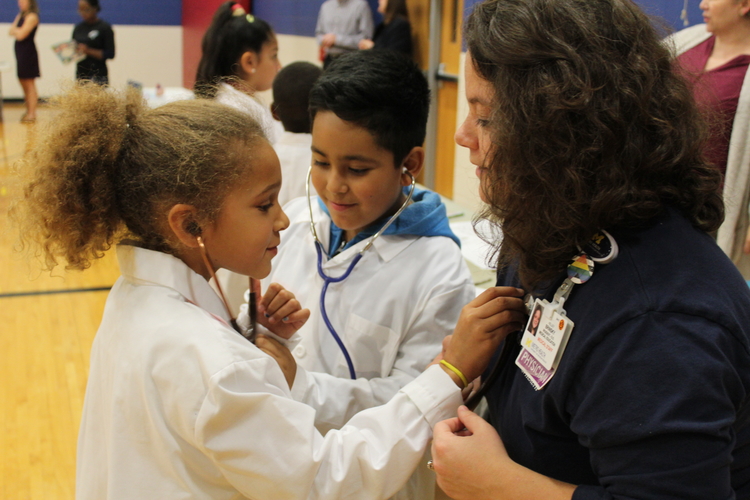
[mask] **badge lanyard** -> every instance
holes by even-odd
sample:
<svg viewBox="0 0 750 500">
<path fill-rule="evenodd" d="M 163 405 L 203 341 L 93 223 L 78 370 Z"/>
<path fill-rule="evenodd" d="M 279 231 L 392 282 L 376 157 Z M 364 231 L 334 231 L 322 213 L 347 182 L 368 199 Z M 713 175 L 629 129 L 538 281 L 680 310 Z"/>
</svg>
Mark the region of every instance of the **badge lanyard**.
<svg viewBox="0 0 750 500">
<path fill-rule="evenodd" d="M 601 229 L 571 262 L 567 269 L 567 277 L 555 292 L 551 303 L 544 299 L 534 300 L 527 325 L 524 329 L 521 341 L 521 350 L 515 362 L 536 391 L 542 389 L 554 376 L 561 360 L 575 323 L 568 317 L 564 307 L 575 285 L 583 285 L 593 277 L 595 263 L 606 264 L 614 260 L 618 254 L 617 241 L 607 232 Z"/>
</svg>

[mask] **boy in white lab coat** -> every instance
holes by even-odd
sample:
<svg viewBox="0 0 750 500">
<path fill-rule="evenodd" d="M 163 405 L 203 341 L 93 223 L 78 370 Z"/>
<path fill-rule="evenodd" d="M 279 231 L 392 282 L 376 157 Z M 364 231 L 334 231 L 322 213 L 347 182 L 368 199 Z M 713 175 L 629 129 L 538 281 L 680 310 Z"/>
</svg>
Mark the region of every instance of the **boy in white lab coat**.
<svg viewBox="0 0 750 500">
<path fill-rule="evenodd" d="M 326 275 L 335 278 L 344 274 L 375 234 L 406 202 L 413 177 L 417 176 L 424 165 L 424 142 L 429 104 L 429 87 L 419 68 L 407 58 L 374 50 L 342 55 L 320 76 L 309 97 L 312 120 L 312 183 L 318 194 L 311 202 L 315 229 L 322 246 L 320 265 L 311 228 L 307 198 L 297 198 L 285 206 L 291 225 L 283 235 L 271 274 L 263 282 L 264 289 L 275 281 L 295 294 L 302 306 L 311 308 L 311 318 L 299 332 L 302 341 L 292 352 L 298 367 L 292 390 L 293 397 L 317 408 L 316 425 L 322 432 L 342 427 L 358 411 L 388 402 L 398 390 L 418 375 L 440 351 L 442 339 L 453 331 L 462 307 L 476 296 L 470 273 L 462 257 L 458 238 L 450 231 L 445 207 L 436 193 L 417 188 L 401 214 L 361 257 L 345 280 L 328 285 L 325 301 L 327 317 L 349 354 L 352 368 L 325 323 L 320 305 L 324 282 L 318 271 L 319 264 Z M 428 498 L 434 490 L 434 475 L 425 469 L 421 479 L 414 477 L 404 498 Z"/>
<path fill-rule="evenodd" d="M 310 89 L 323 71 L 320 67 L 308 62 L 298 61 L 285 66 L 276 76 L 273 83 L 273 101 L 271 108 L 274 118 L 283 124 L 284 132 L 273 146 L 279 158 L 283 181 L 278 200 L 282 206 L 294 198 L 304 196 L 306 177 L 311 160 L 311 145 L 312 141 L 310 117 L 308 111 Z"/>
</svg>

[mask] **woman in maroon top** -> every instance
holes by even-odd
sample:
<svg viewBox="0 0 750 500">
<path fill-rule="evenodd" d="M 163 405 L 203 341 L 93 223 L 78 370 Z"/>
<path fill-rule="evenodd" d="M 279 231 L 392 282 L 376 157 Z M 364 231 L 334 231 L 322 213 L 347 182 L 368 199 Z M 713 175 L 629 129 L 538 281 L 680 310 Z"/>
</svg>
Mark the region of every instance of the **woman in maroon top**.
<svg viewBox="0 0 750 500">
<path fill-rule="evenodd" d="M 703 0 L 700 4 L 705 24 L 691 27 L 673 35 L 680 65 L 694 85 L 693 92 L 697 102 L 709 118 L 710 128 L 710 139 L 706 149 L 706 156 L 722 173 L 725 178 L 723 193 L 727 207 L 727 218 L 717 237 L 719 244 L 732 258 L 746 277 L 750 279 L 750 239 L 748 208 L 750 201 L 750 141 L 747 130 L 749 120 L 750 92 L 750 83 L 744 83 L 750 61 L 750 0 Z M 743 82 L 747 89 L 743 95 Z"/>
</svg>

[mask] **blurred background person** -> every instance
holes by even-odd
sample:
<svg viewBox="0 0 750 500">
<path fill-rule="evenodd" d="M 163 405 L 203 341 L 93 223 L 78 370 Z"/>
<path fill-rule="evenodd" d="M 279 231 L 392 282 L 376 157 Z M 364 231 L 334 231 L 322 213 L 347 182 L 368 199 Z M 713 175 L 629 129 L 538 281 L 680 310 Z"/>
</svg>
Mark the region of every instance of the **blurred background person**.
<svg viewBox="0 0 750 500">
<path fill-rule="evenodd" d="M 279 204 L 283 206 L 289 201 L 297 197 L 305 196 L 307 174 L 312 158 L 311 148 L 312 142 L 310 115 L 308 111 L 310 91 L 322 72 L 320 67 L 308 62 L 298 61 L 285 66 L 277 75 L 273 83 L 273 102 L 271 106 L 274 118 L 283 124 L 284 131 L 277 143 L 273 145 L 280 162 L 283 181 L 278 197 Z M 311 196 L 316 194 L 311 182 Z"/>
<path fill-rule="evenodd" d="M 408 18 L 408 12 L 406 4 L 406 0 L 379 0 L 378 5 L 378 12 L 383 15 L 383 21 L 376 27 L 372 40 L 368 39 L 364 39 L 359 42 L 359 48 L 364 50 L 371 49 L 386 49 L 399 51 L 411 57 L 413 54 L 411 28 Z"/>
<path fill-rule="evenodd" d="M 77 43 L 77 51 L 87 56 L 77 63 L 76 74 L 76 80 L 89 80 L 106 86 L 109 82 L 106 60 L 115 58 L 115 49 L 114 34 L 111 25 L 97 16 L 101 9 L 99 0 L 78 0 L 78 11 L 83 21 L 75 26 L 72 37 Z"/>
<path fill-rule="evenodd" d="M 320 8 L 315 31 L 316 37 L 320 46 L 321 54 L 320 58 L 326 68 L 335 57 L 344 53 L 354 51 L 359 48 L 359 42 L 364 39 L 371 39 L 373 35 L 373 24 L 372 13 L 369 6 L 365 0 L 326 0 Z"/>
<path fill-rule="evenodd" d="M 693 95 L 709 122 L 710 137 L 705 152 L 709 161 L 717 167 L 724 177 L 723 194 L 726 207 L 726 218 L 717 233 L 717 242 L 736 264 L 746 279 L 750 279 L 750 227 L 748 212 L 750 199 L 750 78 L 746 78 L 750 55 L 750 0 L 702 0 L 700 5 L 705 23 L 687 28 L 673 35 L 670 40 L 675 47 L 679 64 L 693 84 Z"/>
<path fill-rule="evenodd" d="M 281 64 L 278 58 L 278 42 L 272 27 L 265 21 L 246 12 L 242 6 L 231 1 L 226 1 L 216 10 L 212 22 L 202 39 L 202 54 L 197 71 L 194 89 L 198 97 L 211 98 L 251 115 L 262 125 L 266 137 L 273 146 L 283 131 L 281 124 L 274 119 L 269 108 L 258 100 L 254 93 L 271 89 L 274 79 L 281 68 Z"/>
<path fill-rule="evenodd" d="M 18 0 L 19 11 L 9 31 L 9 35 L 15 38 L 15 54 L 17 61 L 17 75 L 24 94 L 24 99 L 26 110 L 21 119 L 21 123 L 33 123 L 36 119 L 36 111 L 38 100 L 38 95 L 34 79 L 40 77 L 40 73 L 37 50 L 35 44 L 34 39 L 39 23 L 39 12 L 37 0 Z"/>
</svg>

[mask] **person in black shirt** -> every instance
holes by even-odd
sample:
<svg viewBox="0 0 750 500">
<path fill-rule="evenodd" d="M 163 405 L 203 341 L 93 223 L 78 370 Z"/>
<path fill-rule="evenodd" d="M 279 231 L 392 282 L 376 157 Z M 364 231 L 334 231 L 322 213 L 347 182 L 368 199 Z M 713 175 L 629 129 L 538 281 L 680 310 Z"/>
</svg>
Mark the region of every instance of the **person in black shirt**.
<svg viewBox="0 0 750 500">
<path fill-rule="evenodd" d="M 387 49 L 401 52 L 411 57 L 413 54 L 411 31 L 406 4 L 406 0 L 379 0 L 378 5 L 378 12 L 383 14 L 383 21 L 376 27 L 372 41 L 369 39 L 364 39 L 359 42 L 359 48 L 364 50 L 371 49 Z"/>
<path fill-rule="evenodd" d="M 78 0 L 78 12 L 84 21 L 75 26 L 73 33 L 73 38 L 78 44 L 78 51 L 87 56 L 77 63 L 76 80 L 90 80 L 96 83 L 104 85 L 108 84 L 108 72 L 106 60 L 114 58 L 115 52 L 114 34 L 110 24 L 97 17 L 100 10 L 99 0 Z"/>
</svg>

